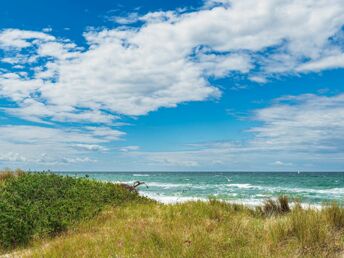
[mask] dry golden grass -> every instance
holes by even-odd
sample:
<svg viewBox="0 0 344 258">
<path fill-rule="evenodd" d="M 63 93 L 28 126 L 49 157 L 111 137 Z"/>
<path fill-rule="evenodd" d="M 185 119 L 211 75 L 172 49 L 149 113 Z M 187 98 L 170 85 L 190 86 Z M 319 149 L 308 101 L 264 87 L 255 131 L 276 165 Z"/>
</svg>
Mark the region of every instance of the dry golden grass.
<svg viewBox="0 0 344 258">
<path fill-rule="evenodd" d="M 11 177 L 14 177 L 22 175 L 25 173 L 24 171 L 19 169 L 13 170 L 6 168 L 1 170 L 0 171 L 0 183 L 5 180 Z"/>
<path fill-rule="evenodd" d="M 95 219 L 85 222 L 53 240 L 36 240 L 29 251 L 23 251 L 23 255 L 29 257 L 337 257 L 342 253 L 344 245 L 343 239 L 344 221 L 344 210 L 336 205 L 325 207 L 321 210 L 302 209 L 298 207 L 287 213 L 277 215 L 267 216 L 258 211 L 252 210 L 243 206 L 227 204 L 215 201 L 207 202 L 190 202 L 182 204 L 166 205 L 156 203 L 142 204 L 131 204 L 108 209 Z"/>
</svg>

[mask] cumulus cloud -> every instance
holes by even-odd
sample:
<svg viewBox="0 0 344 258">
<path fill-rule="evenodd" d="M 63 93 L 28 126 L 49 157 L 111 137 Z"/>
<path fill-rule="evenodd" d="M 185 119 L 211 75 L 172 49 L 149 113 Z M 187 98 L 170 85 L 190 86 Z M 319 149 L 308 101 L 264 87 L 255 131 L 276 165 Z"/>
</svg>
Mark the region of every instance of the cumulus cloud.
<svg viewBox="0 0 344 258">
<path fill-rule="evenodd" d="M 344 53 L 340 53 L 333 54 L 319 58 L 319 59 L 311 61 L 301 65 L 297 68 L 297 70 L 302 72 L 313 71 L 318 71 L 328 69 L 332 69 L 343 68 L 344 66 Z"/>
<path fill-rule="evenodd" d="M 161 107 L 174 107 L 180 103 L 188 101 L 200 101 L 221 96 L 219 89 L 209 83 L 209 77 L 222 78 L 236 72 L 245 74 L 254 69 L 257 75 L 250 78 L 263 83 L 263 77 L 270 73 L 311 71 L 342 66 L 341 40 L 330 40 L 340 32 L 344 22 L 344 6 L 341 0 L 277 1 L 268 0 L 260 1 L 249 0 L 239 1 L 222 1 L 207 1 L 204 6 L 197 10 L 153 12 L 144 15 L 132 14 L 127 17 L 126 23 L 139 19 L 143 23 L 138 27 L 120 27 L 113 29 L 90 30 L 84 34 L 88 47 L 82 48 L 65 39 L 59 39 L 44 32 L 24 31 L 16 29 L 0 31 L 0 46 L 9 57 L 4 60 L 18 66 L 30 60 L 30 73 L 26 74 L 19 70 L 0 73 L 0 95 L 13 100 L 19 105 L 15 108 L 6 111 L 28 120 L 73 121 L 88 121 L 100 123 L 111 123 L 120 115 L 144 115 Z"/>
<path fill-rule="evenodd" d="M 10 49 L 20 49 L 28 47 L 31 47 L 33 44 L 38 45 L 44 42 L 55 40 L 55 37 L 42 32 L 32 31 L 25 31 L 17 29 L 8 29 L 0 32 L 0 46 L 1 48 Z"/>
</svg>

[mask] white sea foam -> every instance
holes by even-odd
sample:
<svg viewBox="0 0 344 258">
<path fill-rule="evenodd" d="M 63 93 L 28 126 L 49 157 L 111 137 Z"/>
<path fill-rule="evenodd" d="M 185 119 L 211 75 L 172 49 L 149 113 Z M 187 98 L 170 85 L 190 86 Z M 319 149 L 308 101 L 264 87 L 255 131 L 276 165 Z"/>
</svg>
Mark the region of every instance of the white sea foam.
<svg viewBox="0 0 344 258">
<path fill-rule="evenodd" d="M 148 177 L 151 175 L 147 174 L 133 174 L 134 177 Z"/>
<path fill-rule="evenodd" d="M 142 195 L 162 203 L 165 204 L 171 204 L 182 203 L 190 201 L 205 201 L 203 202 L 209 201 L 209 198 L 194 197 L 180 196 L 170 196 L 162 195 L 151 193 L 143 193 Z M 223 200 L 223 201 L 228 203 L 244 205 L 248 207 L 254 208 L 263 204 L 264 203 L 264 199 L 245 198 L 247 199 L 227 200 Z M 301 203 L 301 206 L 306 209 L 321 209 L 323 205 L 317 204 Z M 290 206 L 292 207 L 295 205 L 291 202 Z"/>
<path fill-rule="evenodd" d="M 213 189 L 213 188 L 221 190 L 233 190 L 237 189 L 237 191 L 243 190 L 247 189 L 258 190 L 258 194 L 264 194 L 259 192 L 259 191 L 272 193 L 275 192 L 298 193 L 309 194 L 331 195 L 338 196 L 344 196 L 344 188 L 331 188 L 325 189 L 303 188 L 296 188 L 280 187 L 266 186 L 254 185 L 247 183 L 218 184 L 203 184 L 181 183 L 174 183 L 156 182 L 152 182 L 146 181 L 146 185 L 153 187 L 157 187 L 165 189 L 177 188 L 186 189 Z M 117 183 L 124 183 L 131 184 L 136 181 L 133 180 L 129 181 L 111 181 Z"/>
<path fill-rule="evenodd" d="M 178 196 L 169 196 L 161 195 L 150 193 L 143 193 L 142 195 L 144 196 L 152 199 L 165 204 L 170 204 L 181 203 L 189 201 L 207 201 L 207 199 L 205 198 L 194 197 Z"/>
<path fill-rule="evenodd" d="M 225 177 L 227 181 L 227 182 L 231 182 L 232 181 L 229 177 Z"/>
<path fill-rule="evenodd" d="M 170 188 L 186 188 L 196 186 L 190 183 L 170 183 L 154 182 L 147 182 L 145 183 L 149 186 L 165 188 L 165 189 Z"/>
<path fill-rule="evenodd" d="M 344 188 L 333 188 L 323 189 L 305 188 L 293 188 L 275 187 L 264 187 L 261 189 L 265 188 L 266 190 L 270 190 L 270 192 L 275 192 L 279 191 L 291 193 L 303 193 L 308 194 L 306 193 L 317 194 L 325 194 L 337 196 L 344 195 Z"/>
<path fill-rule="evenodd" d="M 246 183 L 241 183 L 243 184 L 238 183 L 235 183 L 231 184 L 226 184 L 226 186 L 230 188 L 247 189 L 255 189 L 264 191 L 269 192 L 278 192 L 299 193 L 303 193 L 307 194 L 308 193 L 319 194 L 340 195 L 344 195 L 344 188 L 332 188 L 324 189 L 304 188 L 300 188 L 294 187 L 296 188 L 281 187 L 265 186 L 253 185 Z"/>
<path fill-rule="evenodd" d="M 178 188 L 183 190 L 194 189 L 206 190 L 207 189 L 221 189 L 219 188 L 226 186 L 223 184 L 201 184 L 183 183 L 171 183 L 153 182 L 149 182 L 149 181 L 145 183 L 149 186 L 155 187 L 159 187 L 165 189 Z"/>
<path fill-rule="evenodd" d="M 325 194 L 344 195 L 344 188 L 330 188 L 328 189 L 305 189 L 306 192 L 311 192 Z"/>
<path fill-rule="evenodd" d="M 247 183 L 234 183 L 232 184 L 226 184 L 226 186 L 231 187 L 239 188 L 244 189 L 256 188 L 258 187 Z"/>
<path fill-rule="evenodd" d="M 299 196 L 301 199 L 312 200 L 316 198 L 318 203 L 325 201 L 338 200 L 344 197 L 344 187 L 324 188 L 320 189 L 282 186 L 278 186 L 258 185 L 246 183 L 226 183 L 214 184 L 201 183 L 195 184 L 190 181 L 186 182 L 162 182 L 156 181 L 150 182 L 146 179 L 145 183 L 155 191 L 153 192 L 160 192 L 162 195 L 155 194 L 150 197 L 164 203 L 173 203 L 194 200 L 207 200 L 208 196 L 217 196 L 226 199 L 231 199 L 230 202 L 239 203 L 251 206 L 256 206 L 262 204 L 262 202 L 268 198 L 282 194 L 285 194 L 289 196 Z M 114 183 L 125 183 L 130 185 L 134 183 L 135 179 L 130 181 L 117 181 Z M 151 195 L 151 189 L 142 188 L 139 189 L 146 194 Z M 187 192 L 190 196 L 185 196 L 185 192 Z M 306 206 L 310 204 L 302 204 Z M 139 175 L 146 175 L 144 174 L 136 174 Z M 310 205 L 313 207 L 317 205 Z"/>
</svg>

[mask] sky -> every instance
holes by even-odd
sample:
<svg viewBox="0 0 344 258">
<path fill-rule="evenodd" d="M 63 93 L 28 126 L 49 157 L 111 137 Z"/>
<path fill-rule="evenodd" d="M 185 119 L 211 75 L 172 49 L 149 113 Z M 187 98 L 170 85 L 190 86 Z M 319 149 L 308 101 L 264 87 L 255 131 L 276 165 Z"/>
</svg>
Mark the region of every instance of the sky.
<svg viewBox="0 0 344 258">
<path fill-rule="evenodd" d="M 206 0 L 202 1 L 104 0 L 64 0 L 54 1 L 32 0 L 2 1 L 0 9 L 0 167 L 20 168 L 35 170 L 92 171 L 344 171 L 344 0 Z"/>
</svg>

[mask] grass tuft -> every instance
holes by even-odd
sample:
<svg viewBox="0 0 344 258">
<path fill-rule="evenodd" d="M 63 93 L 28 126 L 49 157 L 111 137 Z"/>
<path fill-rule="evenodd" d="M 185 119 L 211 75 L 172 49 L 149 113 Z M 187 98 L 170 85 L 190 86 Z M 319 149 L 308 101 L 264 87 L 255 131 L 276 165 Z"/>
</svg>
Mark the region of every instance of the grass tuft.
<svg viewBox="0 0 344 258">
<path fill-rule="evenodd" d="M 326 219 L 330 224 L 333 227 L 338 230 L 343 230 L 344 228 L 344 209 L 340 207 L 339 207 L 337 203 L 333 203 L 325 208 L 324 207 L 324 211 L 323 211 L 326 217 Z"/>
<path fill-rule="evenodd" d="M 278 215 L 282 215 L 287 213 L 291 211 L 290 204 L 289 206 L 289 201 L 287 196 L 281 196 L 277 198 L 277 200 L 268 199 L 264 202 L 263 206 L 258 206 L 256 209 L 257 212 L 262 215 L 265 216 L 269 217 Z"/>
<path fill-rule="evenodd" d="M 23 175 L 25 172 L 19 169 L 13 170 L 5 168 L 6 169 L 1 170 L 0 173 L 0 183 L 3 182 L 8 179 L 13 177 L 17 177 Z"/>
</svg>

